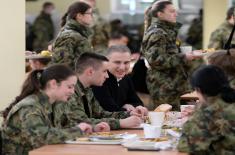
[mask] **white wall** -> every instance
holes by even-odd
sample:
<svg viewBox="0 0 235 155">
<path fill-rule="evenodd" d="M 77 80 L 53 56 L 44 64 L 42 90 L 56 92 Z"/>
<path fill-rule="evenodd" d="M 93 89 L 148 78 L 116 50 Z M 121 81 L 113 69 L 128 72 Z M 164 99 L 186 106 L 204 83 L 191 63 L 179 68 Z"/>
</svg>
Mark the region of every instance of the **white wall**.
<svg viewBox="0 0 235 155">
<path fill-rule="evenodd" d="M 1 21 L 0 28 L 0 73 L 1 71 L 0 80 L 0 110 L 6 107 L 5 106 L 11 102 L 16 95 L 18 95 L 20 88 L 22 82 L 24 78 L 24 56 L 25 36 L 24 38 L 25 28 L 25 0 L 1 0 L 0 11 L 0 17 Z"/>
</svg>

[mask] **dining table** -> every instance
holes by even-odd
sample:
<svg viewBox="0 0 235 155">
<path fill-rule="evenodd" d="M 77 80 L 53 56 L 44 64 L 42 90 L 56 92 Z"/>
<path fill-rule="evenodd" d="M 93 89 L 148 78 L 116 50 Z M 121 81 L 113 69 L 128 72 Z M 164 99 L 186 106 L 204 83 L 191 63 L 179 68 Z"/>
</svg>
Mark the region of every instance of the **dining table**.
<svg viewBox="0 0 235 155">
<path fill-rule="evenodd" d="M 177 150 L 159 151 L 130 151 L 126 148 L 121 145 L 107 145 L 81 144 L 58 144 L 54 145 L 46 145 L 39 148 L 33 150 L 29 152 L 29 155 L 187 155 L 187 153 L 178 152 Z M 125 129 L 121 130 L 115 130 L 111 131 L 112 133 L 117 134 L 125 133 L 132 134 L 136 134 L 140 137 L 144 136 L 143 130 L 139 129 Z"/>
</svg>

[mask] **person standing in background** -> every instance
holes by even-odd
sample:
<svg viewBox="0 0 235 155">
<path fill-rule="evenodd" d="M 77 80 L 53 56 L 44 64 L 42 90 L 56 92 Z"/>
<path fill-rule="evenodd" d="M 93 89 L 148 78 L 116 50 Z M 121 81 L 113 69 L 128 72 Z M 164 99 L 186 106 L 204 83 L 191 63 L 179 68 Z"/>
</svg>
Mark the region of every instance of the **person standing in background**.
<svg viewBox="0 0 235 155">
<path fill-rule="evenodd" d="M 36 51 L 41 51 L 45 49 L 47 49 L 48 44 L 54 37 L 54 27 L 53 22 L 51 16 L 55 8 L 54 4 L 50 2 L 45 2 L 42 7 L 42 10 L 40 14 L 36 19 L 33 25 L 32 32 L 33 30 L 33 50 Z"/>
<path fill-rule="evenodd" d="M 202 42 L 203 26 L 203 11 L 201 8 L 199 12 L 199 17 L 194 19 L 193 20 L 188 30 L 187 35 L 188 35 L 186 41 L 186 42 L 192 46 L 194 47 L 192 48 L 198 49 L 202 49 Z"/>
<path fill-rule="evenodd" d="M 182 54 L 176 44 L 177 34 L 181 24 L 176 22 L 177 13 L 171 1 L 163 0 L 155 2 L 152 6 L 151 11 L 153 17 L 151 25 L 147 29 L 144 35 L 142 46 L 142 52 L 149 64 L 150 68 L 147 72 L 147 86 L 156 109 L 158 105 L 167 103 L 172 105 L 173 110 L 179 110 L 180 104 L 180 96 L 188 91 L 189 91 L 188 80 L 188 73 L 190 69 L 190 65 L 191 61 L 199 57 L 194 56 L 190 51 Z"/>
<path fill-rule="evenodd" d="M 234 18 L 234 7 L 230 7 L 227 12 L 226 21 L 225 21 L 211 34 L 209 43 L 208 48 L 213 48 L 217 50 L 218 49 L 224 49 L 224 47 L 226 43 L 227 42 L 234 25 L 235 21 Z M 232 44 L 231 46 L 235 46 L 235 35 L 233 35 Z"/>
<path fill-rule="evenodd" d="M 98 9 L 96 5 L 96 0 L 81 0 L 79 1 L 84 2 L 88 4 L 92 7 L 93 11 L 93 16 L 94 20 L 92 26 L 91 24 L 92 32 L 91 42 L 94 49 L 94 51 L 104 53 L 108 46 L 108 41 L 110 37 L 110 33 L 111 29 L 110 25 L 106 20 L 102 18 Z"/>
<path fill-rule="evenodd" d="M 62 17 L 62 21 L 61 25 L 62 27 L 52 46 L 52 48 L 53 54 L 51 63 L 61 63 L 65 64 L 69 66 L 73 69 L 75 69 L 75 63 L 76 59 L 78 59 L 82 53 L 87 52 L 93 52 L 92 46 L 89 40 L 90 35 L 91 37 L 92 32 L 90 28 L 88 27 L 92 24 L 93 18 L 93 12 L 91 6 L 83 2 L 76 2 L 72 4 L 71 4 L 68 9 L 64 16 Z"/>
</svg>

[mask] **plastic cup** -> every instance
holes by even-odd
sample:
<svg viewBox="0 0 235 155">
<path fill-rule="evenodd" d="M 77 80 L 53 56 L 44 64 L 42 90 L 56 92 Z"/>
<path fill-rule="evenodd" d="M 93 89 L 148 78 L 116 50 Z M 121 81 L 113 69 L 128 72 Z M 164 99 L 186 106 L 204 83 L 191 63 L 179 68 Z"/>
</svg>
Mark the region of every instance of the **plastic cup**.
<svg viewBox="0 0 235 155">
<path fill-rule="evenodd" d="M 192 46 L 181 46 L 180 49 L 182 53 L 191 53 L 192 51 Z"/>
<path fill-rule="evenodd" d="M 144 126 L 144 134 L 145 138 L 156 138 L 160 137 L 161 133 L 161 126 L 157 126 L 146 124 Z"/>
<path fill-rule="evenodd" d="M 163 112 L 149 112 L 149 118 L 151 125 L 158 126 L 162 127 L 165 116 L 165 113 Z"/>
</svg>

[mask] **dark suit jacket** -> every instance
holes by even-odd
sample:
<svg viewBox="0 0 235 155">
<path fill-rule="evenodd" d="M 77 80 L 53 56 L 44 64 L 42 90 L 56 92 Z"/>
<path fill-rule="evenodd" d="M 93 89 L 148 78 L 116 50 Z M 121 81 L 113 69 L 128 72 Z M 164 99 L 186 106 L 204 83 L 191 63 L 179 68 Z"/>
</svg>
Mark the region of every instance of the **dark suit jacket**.
<svg viewBox="0 0 235 155">
<path fill-rule="evenodd" d="M 118 82 L 117 81 L 116 77 L 110 73 L 109 74 L 109 78 L 104 82 L 103 86 L 99 87 L 97 86 L 92 88 L 94 95 L 96 98 L 100 103 L 100 104 L 105 110 L 113 112 L 114 111 L 121 111 L 126 110 L 121 107 L 126 104 L 130 104 L 134 106 L 135 107 L 141 105 L 143 106 L 143 104 L 139 97 L 137 95 L 134 88 L 131 78 L 127 75 L 122 79 Z"/>
</svg>

